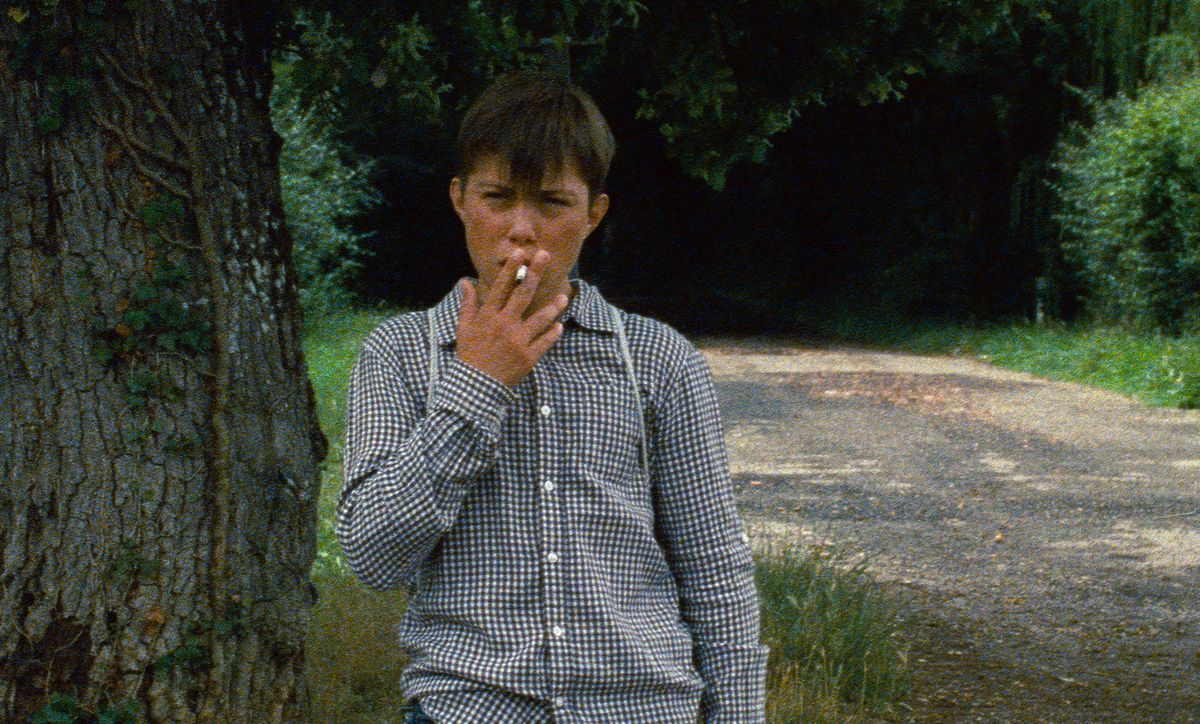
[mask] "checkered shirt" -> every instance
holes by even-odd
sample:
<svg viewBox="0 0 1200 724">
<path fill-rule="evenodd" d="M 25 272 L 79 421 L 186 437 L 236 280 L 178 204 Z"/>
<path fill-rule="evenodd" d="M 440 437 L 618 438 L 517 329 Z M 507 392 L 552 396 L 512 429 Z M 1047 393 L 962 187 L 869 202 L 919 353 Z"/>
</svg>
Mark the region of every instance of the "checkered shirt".
<svg viewBox="0 0 1200 724">
<path fill-rule="evenodd" d="M 620 350 L 612 310 L 593 287 L 582 281 L 564 317 L 564 334 L 514 390 L 456 359 L 453 350 L 461 295 L 458 287 L 430 311 L 402 314 L 383 323 L 364 343 L 350 381 L 344 485 L 339 503 L 337 534 L 354 573 L 372 589 L 407 588 L 411 598 L 400 628 L 400 641 L 412 658 L 403 676 L 404 696 L 419 697 L 424 710 L 437 722 L 763 722 L 766 648 L 759 643 L 759 612 L 749 545 L 734 504 L 715 394 L 705 359 L 681 335 L 662 323 L 621 311 L 637 379 L 637 395 Z M 430 389 L 427 314 L 431 314 L 439 369 Z M 642 441 L 648 441 L 649 477 L 643 465 Z"/>
</svg>

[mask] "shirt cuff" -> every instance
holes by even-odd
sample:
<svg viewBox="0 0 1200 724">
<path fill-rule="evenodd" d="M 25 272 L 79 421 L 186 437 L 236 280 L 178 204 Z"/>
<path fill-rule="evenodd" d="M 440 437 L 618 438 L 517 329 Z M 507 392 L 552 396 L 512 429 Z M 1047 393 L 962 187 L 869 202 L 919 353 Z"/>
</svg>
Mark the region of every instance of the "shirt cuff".
<svg viewBox="0 0 1200 724">
<path fill-rule="evenodd" d="M 446 410 L 456 413 L 487 433 L 493 440 L 499 437 L 504 416 L 508 408 L 516 399 L 515 393 L 502 383 L 483 372 L 463 362 L 454 356 L 441 372 L 435 382 L 428 410 Z"/>
<path fill-rule="evenodd" d="M 694 649 L 695 663 L 706 688 L 703 698 L 703 715 L 701 720 L 707 724 L 761 724 L 765 719 L 765 683 L 769 648 L 764 645 L 731 645 L 699 644 Z"/>
</svg>

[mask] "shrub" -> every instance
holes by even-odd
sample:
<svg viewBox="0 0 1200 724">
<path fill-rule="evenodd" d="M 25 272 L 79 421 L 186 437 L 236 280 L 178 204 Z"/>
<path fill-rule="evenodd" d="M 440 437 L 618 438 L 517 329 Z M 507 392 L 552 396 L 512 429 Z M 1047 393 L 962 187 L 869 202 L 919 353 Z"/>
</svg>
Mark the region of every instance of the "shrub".
<svg viewBox="0 0 1200 724">
<path fill-rule="evenodd" d="M 342 158 L 346 151 L 333 141 L 330 124 L 317 120 L 315 112 L 301 112 L 298 104 L 284 93 L 276 93 L 272 100 L 273 123 L 284 141 L 280 157 L 281 186 L 286 222 L 294 241 L 293 257 L 300 279 L 300 294 L 302 305 L 310 316 L 348 308 L 353 299 L 348 285 L 361 264 L 361 245 L 367 236 L 348 227 L 348 218 L 362 209 L 379 202 L 381 195 L 369 184 L 370 163 L 348 163 Z"/>
<path fill-rule="evenodd" d="M 1170 84 L 1147 86 L 1137 98 L 1121 97 L 1103 106 L 1093 128 L 1078 131 L 1060 146 L 1057 167 L 1063 175 L 1058 189 L 1063 201 L 1064 252 L 1080 273 L 1094 317 L 1101 321 L 1129 325 L 1135 329 L 1175 334 L 1200 331 L 1200 79 L 1194 74 Z"/>
</svg>

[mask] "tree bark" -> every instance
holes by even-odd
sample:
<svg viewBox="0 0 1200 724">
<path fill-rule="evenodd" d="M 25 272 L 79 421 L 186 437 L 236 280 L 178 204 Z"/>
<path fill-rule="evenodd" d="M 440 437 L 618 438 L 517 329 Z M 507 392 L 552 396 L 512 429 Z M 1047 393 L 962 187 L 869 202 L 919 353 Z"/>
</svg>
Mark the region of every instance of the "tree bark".
<svg viewBox="0 0 1200 724">
<path fill-rule="evenodd" d="M 291 242 L 283 222 L 278 175 L 279 140 L 269 118 L 273 23 L 268 4 L 174 0 L 64 2 L 14 4 L 0 24 L 0 470 L 0 720 L 25 719 L 61 693 L 92 714 L 134 704 L 148 721 L 303 722 L 307 698 L 302 677 L 307 614 L 315 596 L 308 574 L 314 557 L 318 466 L 324 452 L 303 355 Z M 87 89 L 64 97 L 61 79 L 84 77 Z M 29 38 L 47 51 L 30 62 Z"/>
</svg>

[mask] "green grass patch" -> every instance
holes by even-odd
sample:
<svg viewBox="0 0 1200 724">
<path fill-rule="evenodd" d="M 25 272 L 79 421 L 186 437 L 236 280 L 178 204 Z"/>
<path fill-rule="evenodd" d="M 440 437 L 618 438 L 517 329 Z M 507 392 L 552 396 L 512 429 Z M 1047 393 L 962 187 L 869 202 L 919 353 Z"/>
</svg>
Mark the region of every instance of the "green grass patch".
<svg viewBox="0 0 1200 724">
<path fill-rule="evenodd" d="M 824 548 L 792 546 L 781 550 L 764 550 L 757 555 L 756 574 L 763 612 L 763 641 L 771 647 L 768 678 L 768 720 L 772 722 L 848 722 L 895 713 L 897 706 L 912 685 L 906 650 L 897 622 L 895 606 L 867 575 L 863 562 L 849 564 Z"/>
<path fill-rule="evenodd" d="M 397 629 L 408 600 L 403 592 L 376 592 L 363 587 L 349 573 L 331 572 L 313 578 L 320 595 L 312 611 L 306 654 L 306 677 L 311 697 L 311 721 L 345 724 L 372 724 L 403 721 L 400 677 L 407 660 L 397 642 Z"/>
<path fill-rule="evenodd" d="M 351 371 L 362 342 L 371 331 L 394 312 L 360 310 L 322 315 L 309 320 L 305 329 L 304 346 L 310 379 L 313 383 L 319 421 L 330 447 L 321 470 L 321 494 L 319 505 L 317 561 L 313 573 L 317 577 L 334 572 L 349 573 L 334 534 L 336 502 L 340 489 L 345 416 L 346 393 Z"/>
<path fill-rule="evenodd" d="M 335 535 L 336 505 L 341 486 L 346 394 L 349 378 L 362 341 L 377 325 L 395 312 L 362 310 L 327 314 L 309 319 L 304 340 L 305 353 L 316 398 L 319 421 L 330 445 L 323 467 L 318 524 L 318 552 L 311 576 L 319 592 L 310 623 L 306 661 L 306 675 L 312 699 L 312 721 L 358 723 L 402 720 L 399 680 L 406 658 L 397 646 L 395 633 L 406 604 L 404 593 L 374 593 L 357 583 L 344 560 Z"/>
<path fill-rule="evenodd" d="M 829 327 L 826 334 L 841 341 L 875 346 L 881 345 L 918 353 L 949 353 L 975 356 L 1002 367 L 1033 373 L 1047 378 L 1082 383 L 1139 398 L 1151 405 L 1189 409 L 1200 408 L 1200 336 L 1172 337 L 1132 332 L 1120 329 L 1055 324 L 1009 323 L 976 328 L 950 322 L 923 321 L 883 322 L 840 320 Z"/>
<path fill-rule="evenodd" d="M 351 370 L 362 342 L 373 329 L 396 312 L 372 310 L 360 310 L 316 317 L 307 323 L 304 340 L 304 349 L 317 400 L 321 427 L 332 443 L 336 439 L 339 443 L 344 433 L 345 412 L 344 407 L 346 390 Z"/>
</svg>

